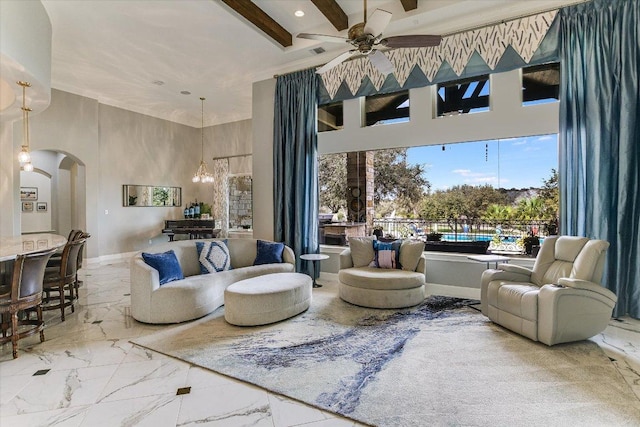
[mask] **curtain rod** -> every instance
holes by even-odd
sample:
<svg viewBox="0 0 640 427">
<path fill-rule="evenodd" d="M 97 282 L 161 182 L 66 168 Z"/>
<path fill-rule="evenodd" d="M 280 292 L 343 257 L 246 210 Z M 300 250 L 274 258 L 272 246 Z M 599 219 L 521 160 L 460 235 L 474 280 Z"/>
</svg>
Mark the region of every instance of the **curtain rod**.
<svg viewBox="0 0 640 427">
<path fill-rule="evenodd" d="M 317 66 L 313 66 L 305 68 L 304 68 L 286 73 L 278 74 L 274 74 L 273 77 L 275 79 L 281 76 L 283 76 L 306 70 L 311 69 L 315 69 L 319 67 Z"/>
<path fill-rule="evenodd" d="M 252 153 L 248 154 L 240 154 L 227 156 L 213 157 L 212 160 L 227 159 L 241 157 L 245 157 L 252 156 Z"/>
<path fill-rule="evenodd" d="M 502 24 L 520 19 L 526 18 L 537 15 L 550 12 L 555 10 L 559 10 L 563 8 L 570 7 L 575 5 L 592 1 L 593 0 L 584 0 L 570 5 L 559 7 L 557 6 L 539 11 L 526 14 L 520 15 L 506 19 L 501 20 L 483 24 L 476 26 L 456 31 L 449 33 L 442 34 L 443 38 L 487 27 Z"/>
</svg>

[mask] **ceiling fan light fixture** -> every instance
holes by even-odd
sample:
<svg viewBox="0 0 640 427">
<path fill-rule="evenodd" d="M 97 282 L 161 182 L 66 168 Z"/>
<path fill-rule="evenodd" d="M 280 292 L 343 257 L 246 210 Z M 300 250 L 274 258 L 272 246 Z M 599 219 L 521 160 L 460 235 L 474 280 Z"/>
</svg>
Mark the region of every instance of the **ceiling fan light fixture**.
<svg viewBox="0 0 640 427">
<path fill-rule="evenodd" d="M 412 35 L 394 36 L 383 38 L 383 33 L 391 21 L 392 16 L 390 12 L 376 8 L 367 21 L 367 4 L 364 0 L 364 21 L 351 26 L 348 31 L 348 38 L 328 35 L 303 33 L 297 34 L 298 38 L 315 40 L 323 42 L 342 43 L 348 43 L 353 47 L 351 51 L 343 53 L 323 66 L 317 69 L 316 73 L 323 74 L 347 60 L 356 53 L 369 57 L 369 59 L 379 72 L 385 75 L 395 72 L 395 68 L 389 59 L 380 51 L 378 47 L 391 48 L 415 48 L 436 46 L 440 44 L 441 36 L 437 35 Z"/>
</svg>

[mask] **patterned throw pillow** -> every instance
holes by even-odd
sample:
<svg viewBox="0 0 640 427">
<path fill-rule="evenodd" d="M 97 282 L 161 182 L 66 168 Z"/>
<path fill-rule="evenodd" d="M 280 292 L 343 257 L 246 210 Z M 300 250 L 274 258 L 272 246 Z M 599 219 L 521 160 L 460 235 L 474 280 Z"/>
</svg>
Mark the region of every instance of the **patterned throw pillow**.
<svg viewBox="0 0 640 427">
<path fill-rule="evenodd" d="M 373 247 L 375 255 L 374 260 L 371 264 L 373 267 L 389 269 L 400 269 L 401 267 L 399 260 L 400 256 L 400 250 L 402 242 L 400 239 L 393 242 L 382 242 L 375 240 L 373 242 Z"/>
<path fill-rule="evenodd" d="M 141 254 L 145 263 L 158 271 L 159 275 L 159 284 L 163 285 L 170 282 L 184 279 L 183 273 L 181 267 L 173 250 L 162 253 L 146 253 L 144 252 Z"/>
<path fill-rule="evenodd" d="M 209 241 L 207 242 L 196 242 L 196 246 L 198 253 L 198 257 L 200 265 L 201 274 L 206 274 L 229 270 L 231 269 L 230 258 L 230 253 L 225 241 Z"/>
</svg>

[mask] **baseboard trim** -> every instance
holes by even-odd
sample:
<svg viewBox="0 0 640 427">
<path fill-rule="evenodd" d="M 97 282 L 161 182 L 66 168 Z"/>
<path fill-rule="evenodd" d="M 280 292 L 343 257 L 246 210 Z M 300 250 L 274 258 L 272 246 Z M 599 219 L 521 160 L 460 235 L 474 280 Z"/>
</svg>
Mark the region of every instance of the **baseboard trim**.
<svg viewBox="0 0 640 427">
<path fill-rule="evenodd" d="M 480 300 L 480 289 L 476 288 L 464 287 L 447 285 L 431 283 L 427 283 L 425 287 L 427 295 L 437 295 L 454 297 L 459 298 L 467 298 Z"/>
<path fill-rule="evenodd" d="M 110 254 L 92 258 L 88 258 L 85 260 L 88 265 L 92 265 L 111 262 L 123 261 L 127 261 L 135 255 L 138 251 L 123 253 L 115 254 Z"/>
</svg>

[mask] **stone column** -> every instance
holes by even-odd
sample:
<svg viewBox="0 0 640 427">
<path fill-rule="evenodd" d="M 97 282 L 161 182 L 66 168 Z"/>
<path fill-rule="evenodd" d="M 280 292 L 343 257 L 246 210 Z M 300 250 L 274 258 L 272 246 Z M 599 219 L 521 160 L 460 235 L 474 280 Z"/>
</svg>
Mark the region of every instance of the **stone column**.
<svg viewBox="0 0 640 427">
<path fill-rule="evenodd" d="M 346 196 L 348 212 L 347 221 L 358 223 L 367 223 L 366 232 L 369 234 L 373 224 L 374 212 L 374 153 L 373 151 L 347 152 L 347 181 Z"/>
</svg>

